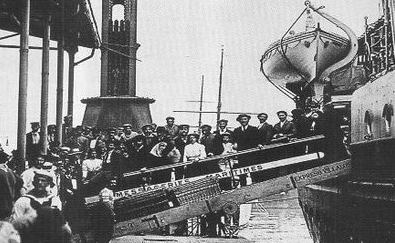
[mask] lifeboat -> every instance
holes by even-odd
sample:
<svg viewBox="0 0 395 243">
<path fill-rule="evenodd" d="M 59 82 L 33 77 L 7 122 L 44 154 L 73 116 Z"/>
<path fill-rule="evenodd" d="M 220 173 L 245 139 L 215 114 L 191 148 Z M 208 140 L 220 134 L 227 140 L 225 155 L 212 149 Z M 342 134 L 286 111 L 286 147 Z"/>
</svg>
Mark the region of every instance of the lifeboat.
<svg viewBox="0 0 395 243">
<path fill-rule="evenodd" d="M 261 71 L 275 84 L 284 87 L 290 83 L 310 83 L 320 76 L 327 68 L 345 58 L 350 49 L 350 40 L 335 34 L 326 32 L 318 28 L 315 31 L 303 32 L 295 35 L 287 37 L 272 44 L 263 55 L 261 61 Z"/>
<path fill-rule="evenodd" d="M 316 8 L 307 1 L 305 3 L 306 7 L 301 14 L 286 32 L 289 36 L 284 35 L 280 40 L 270 45 L 263 55 L 261 61 L 261 70 L 268 81 L 286 95 L 301 104 L 311 97 L 315 103 L 322 105 L 324 101 L 324 93 L 325 87 L 329 88 L 339 81 L 335 74 L 343 69 L 350 69 L 352 63 L 357 54 L 358 46 L 358 40 L 354 33 L 350 28 L 340 21 L 321 10 L 323 7 Z M 319 24 L 316 26 L 312 24 L 312 11 L 313 11 L 336 26 L 344 32 L 348 38 L 343 37 L 337 34 L 327 32 L 321 29 Z M 306 31 L 291 35 L 291 29 L 304 13 L 307 13 Z M 343 81 L 339 82 L 344 86 Z"/>
</svg>

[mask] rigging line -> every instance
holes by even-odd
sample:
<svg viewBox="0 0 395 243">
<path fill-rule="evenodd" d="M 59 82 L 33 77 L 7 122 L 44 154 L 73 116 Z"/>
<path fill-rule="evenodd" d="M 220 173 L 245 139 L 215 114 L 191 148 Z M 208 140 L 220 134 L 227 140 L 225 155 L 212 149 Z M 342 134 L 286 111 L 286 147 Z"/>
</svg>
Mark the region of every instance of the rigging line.
<svg viewBox="0 0 395 243">
<path fill-rule="evenodd" d="M 93 20 L 95 27 L 95 31 L 99 41 L 100 46 L 102 43 L 100 36 L 98 32 L 98 27 L 97 23 L 93 10 L 91 3 L 91 2 L 92 1 L 88 0 L 88 3 L 90 11 L 92 15 Z"/>
<path fill-rule="evenodd" d="M 137 61 L 142 62 L 141 60 L 130 56 L 121 52 L 108 47 L 102 45 L 101 48 L 106 49 L 107 49 L 107 50 L 122 56 L 126 57 L 130 59 L 133 59 Z"/>
<path fill-rule="evenodd" d="M 261 71 L 268 81 L 276 88 L 285 95 L 289 98 L 293 100 L 295 102 L 297 101 L 296 96 L 293 96 L 286 92 L 273 82 L 268 76 L 263 69 L 262 64 L 261 66 Z"/>
<path fill-rule="evenodd" d="M 102 44 L 104 44 L 110 46 L 116 46 L 120 47 L 133 48 L 129 45 L 125 45 L 113 43 L 102 42 Z"/>
<path fill-rule="evenodd" d="M 281 39 L 280 42 L 280 48 L 282 53 L 281 53 L 283 57 L 291 67 L 304 81 L 305 82 L 307 83 L 306 79 L 302 73 L 293 65 L 286 55 L 286 51 L 284 50 L 283 43 L 284 39 L 286 35 L 292 28 L 300 18 L 301 18 L 308 8 L 307 6 L 301 13 L 298 17 L 292 24 L 284 34 Z"/>
</svg>

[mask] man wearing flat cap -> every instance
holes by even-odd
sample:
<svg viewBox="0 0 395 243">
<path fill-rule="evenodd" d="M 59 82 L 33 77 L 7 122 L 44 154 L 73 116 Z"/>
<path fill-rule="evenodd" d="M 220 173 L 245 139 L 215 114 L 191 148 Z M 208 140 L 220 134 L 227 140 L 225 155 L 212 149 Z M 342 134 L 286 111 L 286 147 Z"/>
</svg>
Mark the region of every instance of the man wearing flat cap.
<svg viewBox="0 0 395 243">
<path fill-rule="evenodd" d="M 40 126 L 39 122 L 33 122 L 32 121 L 31 126 L 32 131 L 26 134 L 26 158 L 29 162 L 39 155 L 40 154 L 40 150 L 41 140 L 39 132 Z"/>
<path fill-rule="evenodd" d="M 164 126 L 166 130 L 172 139 L 176 137 L 178 134 L 180 130 L 179 126 L 178 126 L 175 124 L 174 123 L 175 118 L 170 116 L 166 118 L 166 125 Z"/>
<path fill-rule="evenodd" d="M 289 138 L 293 138 L 296 134 L 296 128 L 293 122 L 287 120 L 287 112 L 283 111 L 278 111 L 277 113 L 279 120 L 279 122 L 278 123 L 274 125 L 274 138 L 280 138 L 284 137 Z"/>
<path fill-rule="evenodd" d="M 124 124 L 123 126 L 124 132 L 122 136 L 121 137 L 121 141 L 124 142 L 131 140 L 133 138 L 138 135 L 138 133 L 133 131 L 132 129 L 132 125 L 130 124 Z"/>
<path fill-rule="evenodd" d="M 202 134 L 200 138 L 200 144 L 204 145 L 207 156 L 211 156 L 214 155 L 215 147 L 215 135 L 212 133 L 211 132 L 212 127 L 209 125 L 202 125 L 201 128 Z"/>
</svg>

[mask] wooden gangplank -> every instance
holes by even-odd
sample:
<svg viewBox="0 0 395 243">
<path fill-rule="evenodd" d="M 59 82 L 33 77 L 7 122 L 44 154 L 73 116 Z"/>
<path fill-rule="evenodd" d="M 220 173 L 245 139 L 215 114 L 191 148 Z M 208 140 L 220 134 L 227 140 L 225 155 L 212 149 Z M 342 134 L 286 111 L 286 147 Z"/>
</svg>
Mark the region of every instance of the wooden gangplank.
<svg viewBox="0 0 395 243">
<path fill-rule="evenodd" d="M 347 159 L 342 161 L 337 162 L 294 173 L 278 177 L 273 179 L 243 187 L 230 191 L 223 192 L 219 195 L 209 199 L 175 207 L 154 214 L 117 223 L 116 223 L 113 236 L 117 237 L 129 234 L 151 231 L 167 225 L 200 215 L 223 210 L 228 213 L 236 212 L 237 208 L 240 204 L 248 202 L 256 199 L 302 187 L 311 184 L 351 173 L 351 160 Z"/>
</svg>

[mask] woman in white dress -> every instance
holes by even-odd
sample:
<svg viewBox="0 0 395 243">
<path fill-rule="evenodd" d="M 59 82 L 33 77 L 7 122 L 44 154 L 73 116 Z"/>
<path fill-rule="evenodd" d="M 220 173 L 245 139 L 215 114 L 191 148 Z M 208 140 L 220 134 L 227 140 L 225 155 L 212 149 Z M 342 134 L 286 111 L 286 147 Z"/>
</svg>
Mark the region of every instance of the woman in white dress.
<svg viewBox="0 0 395 243">
<path fill-rule="evenodd" d="M 205 146 L 199 143 L 198 142 L 199 135 L 197 134 L 189 134 L 188 137 L 189 144 L 185 146 L 184 153 L 183 161 L 186 162 L 196 162 L 198 161 L 206 158 Z M 189 165 L 187 166 L 185 174 L 186 174 L 186 177 L 192 177 L 196 176 L 201 175 L 204 173 L 205 169 L 205 165 L 197 163 L 193 163 L 195 164 Z"/>
<path fill-rule="evenodd" d="M 199 143 L 198 142 L 199 135 L 197 134 L 189 134 L 188 137 L 189 144 L 185 146 L 184 153 L 183 161 L 185 162 L 188 161 L 197 161 L 206 158 L 205 146 Z"/>
</svg>

